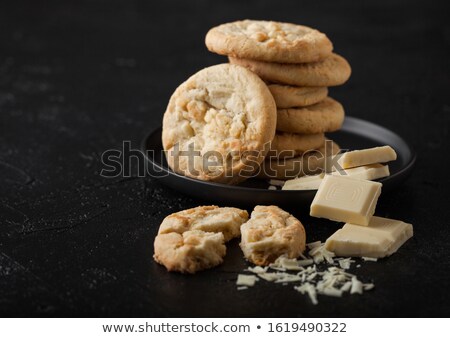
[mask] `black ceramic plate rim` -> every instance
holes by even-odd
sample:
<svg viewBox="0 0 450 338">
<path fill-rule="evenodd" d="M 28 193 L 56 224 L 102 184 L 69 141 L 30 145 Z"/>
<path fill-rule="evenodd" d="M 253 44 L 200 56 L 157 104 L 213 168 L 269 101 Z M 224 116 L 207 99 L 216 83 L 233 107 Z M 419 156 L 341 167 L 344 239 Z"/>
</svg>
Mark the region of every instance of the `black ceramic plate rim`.
<svg viewBox="0 0 450 338">
<path fill-rule="evenodd" d="M 141 144 L 141 148 L 145 157 L 152 165 L 170 175 L 175 176 L 181 179 L 189 181 L 195 184 L 199 184 L 214 187 L 226 188 L 230 190 L 255 192 L 262 191 L 266 191 L 269 189 L 245 187 L 237 185 L 230 185 L 219 183 L 199 180 L 176 173 L 169 168 L 163 166 L 156 162 L 151 158 L 147 156 L 147 138 L 151 135 L 163 127 L 160 126 L 147 133 Z M 371 125 L 372 128 L 376 128 L 389 133 L 398 138 L 405 144 L 411 155 L 411 158 L 409 162 L 397 172 L 379 180 L 378 181 L 382 183 L 387 180 L 392 179 L 410 170 L 415 163 L 417 157 L 411 146 L 401 137 L 392 131 L 386 128 L 369 121 L 362 119 L 349 116 L 346 116 L 346 121 L 366 124 Z M 270 193 L 297 194 L 301 191 L 298 190 L 280 190 L 271 190 Z M 358 134 L 364 134 L 364 131 L 359 132 L 352 130 L 353 133 Z M 316 189 L 304 190 L 302 191 L 315 191 Z M 342 130 L 346 129 L 344 124 Z"/>
</svg>

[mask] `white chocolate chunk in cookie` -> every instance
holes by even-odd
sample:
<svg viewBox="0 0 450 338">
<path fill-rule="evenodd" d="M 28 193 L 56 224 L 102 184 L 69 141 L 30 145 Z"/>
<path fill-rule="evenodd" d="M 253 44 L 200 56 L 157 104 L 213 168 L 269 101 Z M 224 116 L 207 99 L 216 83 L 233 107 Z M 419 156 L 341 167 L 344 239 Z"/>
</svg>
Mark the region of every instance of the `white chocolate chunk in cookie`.
<svg viewBox="0 0 450 338">
<path fill-rule="evenodd" d="M 200 230 L 191 230 L 182 233 L 182 234 L 174 232 L 160 234 L 155 238 L 154 247 L 155 251 L 154 256 L 155 261 L 165 266 L 168 271 L 178 271 L 184 273 L 192 273 L 216 266 L 222 263 L 226 252 L 226 248 L 224 244 L 224 237 L 222 233 L 205 232 Z"/>
<path fill-rule="evenodd" d="M 245 257 L 251 262 L 257 265 L 267 265 L 273 262 L 279 257 L 283 255 L 289 258 L 296 258 L 305 250 L 306 236 L 304 228 L 300 221 L 287 212 L 275 206 L 256 206 L 249 221 L 245 223 L 241 226 L 241 241 L 240 245 Z"/>
</svg>

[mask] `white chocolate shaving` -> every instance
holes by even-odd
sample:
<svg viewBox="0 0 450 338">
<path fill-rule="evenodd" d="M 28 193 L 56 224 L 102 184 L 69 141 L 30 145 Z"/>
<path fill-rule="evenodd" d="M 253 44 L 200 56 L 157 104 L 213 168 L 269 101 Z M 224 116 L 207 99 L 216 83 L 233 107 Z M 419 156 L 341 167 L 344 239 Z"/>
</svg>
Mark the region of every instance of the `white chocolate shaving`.
<svg viewBox="0 0 450 338">
<path fill-rule="evenodd" d="M 237 288 L 243 290 L 249 286 L 253 286 L 256 282 L 261 279 L 265 281 L 283 285 L 288 285 L 295 282 L 294 289 L 302 294 L 307 294 L 313 304 L 318 304 L 318 295 L 334 297 L 341 297 L 345 294 L 361 294 L 374 288 L 374 283 L 363 283 L 353 274 L 346 271 L 356 261 L 350 258 L 339 258 L 333 259 L 334 254 L 326 250 L 321 242 L 315 242 L 307 244 L 310 249 L 309 255 L 311 258 L 302 255 L 300 259 L 291 259 L 281 255 L 276 261 L 268 266 L 264 267 L 257 266 L 248 268 L 247 271 L 254 273 L 254 276 L 244 275 L 238 275 L 237 285 L 243 285 Z M 324 270 L 319 264 L 319 263 L 327 264 Z M 333 265 L 335 262 L 339 264 L 339 267 Z M 290 271 L 296 271 L 292 274 Z"/>
<path fill-rule="evenodd" d="M 248 275 L 238 274 L 238 279 L 237 277 L 236 285 L 241 286 L 254 286 L 256 282 L 257 281 L 259 280 L 256 276 L 252 275 Z"/>
</svg>

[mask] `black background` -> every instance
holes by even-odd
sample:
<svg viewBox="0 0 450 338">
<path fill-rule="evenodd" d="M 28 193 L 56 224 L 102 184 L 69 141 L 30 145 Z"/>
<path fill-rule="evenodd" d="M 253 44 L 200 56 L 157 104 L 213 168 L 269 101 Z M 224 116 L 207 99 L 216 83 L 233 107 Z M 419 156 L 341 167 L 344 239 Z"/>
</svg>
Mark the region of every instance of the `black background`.
<svg viewBox="0 0 450 338">
<path fill-rule="evenodd" d="M 449 142 L 450 102 L 449 98 L 450 26 L 446 1 L 236 1 L 224 2 L 212 1 L 140 1 L 1 1 L 0 14 L 0 313 L 5 316 L 384 316 L 450 316 L 449 294 L 450 276 L 449 178 L 446 146 Z M 329 36 L 338 52 L 348 59 L 354 70 L 350 81 L 341 87 L 331 89 L 331 95 L 344 104 L 347 113 L 382 125 L 398 133 L 412 144 L 419 156 L 415 170 L 407 182 L 392 193 L 381 195 L 376 215 L 400 219 L 414 224 L 415 235 L 396 255 L 376 263 L 363 263 L 361 268 L 352 270 L 364 281 L 375 281 L 376 289 L 361 296 L 347 296 L 341 299 L 321 297 L 317 306 L 288 286 L 263 283 L 247 291 L 235 291 L 235 276 L 246 266 L 236 242 L 231 243 L 226 261 L 221 267 L 191 276 L 169 274 L 152 260 L 154 236 L 161 221 L 167 214 L 204 203 L 181 195 L 162 186 L 153 179 L 136 177 L 134 164 L 131 178 L 106 179 L 99 176 L 102 167 L 99 156 L 107 149 L 119 149 L 124 140 L 130 140 L 135 149 L 148 131 L 158 126 L 170 95 L 179 83 L 203 67 L 225 61 L 224 57 L 209 53 L 204 46 L 204 36 L 209 28 L 220 23 L 243 18 L 268 19 L 300 23 L 318 28 Z M 309 240 L 324 239 L 336 229 L 336 223 L 318 221 L 299 211 L 295 214 L 305 224 Z"/>
</svg>

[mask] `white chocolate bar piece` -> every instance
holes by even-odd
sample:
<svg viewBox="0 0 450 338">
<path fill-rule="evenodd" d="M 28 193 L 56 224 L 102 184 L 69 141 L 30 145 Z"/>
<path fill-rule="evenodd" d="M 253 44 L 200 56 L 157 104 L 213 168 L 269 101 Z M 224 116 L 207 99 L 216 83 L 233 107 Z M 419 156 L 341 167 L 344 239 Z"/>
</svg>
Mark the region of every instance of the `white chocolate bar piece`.
<svg viewBox="0 0 450 338">
<path fill-rule="evenodd" d="M 374 164 L 342 170 L 332 172 L 331 174 L 334 175 L 346 176 L 359 179 L 372 180 L 378 179 L 384 177 L 389 176 L 390 174 L 388 165 Z M 318 174 L 320 175 L 306 176 L 300 177 L 295 179 L 287 180 L 284 184 L 282 190 L 317 190 L 321 184 L 324 174 Z"/>
<path fill-rule="evenodd" d="M 324 174 L 317 174 L 319 175 L 304 176 L 286 181 L 283 186 L 281 190 L 317 190 L 319 187 L 321 183 L 324 176 Z"/>
<path fill-rule="evenodd" d="M 342 154 L 336 155 L 340 158 L 336 162 L 344 169 L 377 163 L 385 163 L 391 161 L 396 160 L 397 155 L 393 148 L 389 146 L 380 146 L 382 147 L 377 147 L 360 150 L 350 151 Z"/>
<path fill-rule="evenodd" d="M 401 221 L 374 216 L 373 215 L 368 226 L 363 226 L 347 223 L 326 240 L 325 247 L 326 249 L 333 252 L 338 256 L 347 257 L 363 257 L 380 258 L 389 256 L 397 251 L 407 240 L 413 236 L 413 229 L 412 225 Z"/>
<path fill-rule="evenodd" d="M 310 209 L 310 216 L 326 218 L 333 220 L 363 225 L 367 225 L 374 213 L 377 201 L 381 191 L 382 183 L 356 179 L 349 177 L 333 175 L 325 175 L 312 203 Z"/>
<path fill-rule="evenodd" d="M 385 177 L 390 175 L 389 169 L 388 165 L 384 165 L 378 163 L 374 164 L 366 165 L 363 166 L 350 168 L 333 172 L 330 174 L 335 175 L 346 176 L 357 179 L 369 180 L 373 180 Z"/>
</svg>

